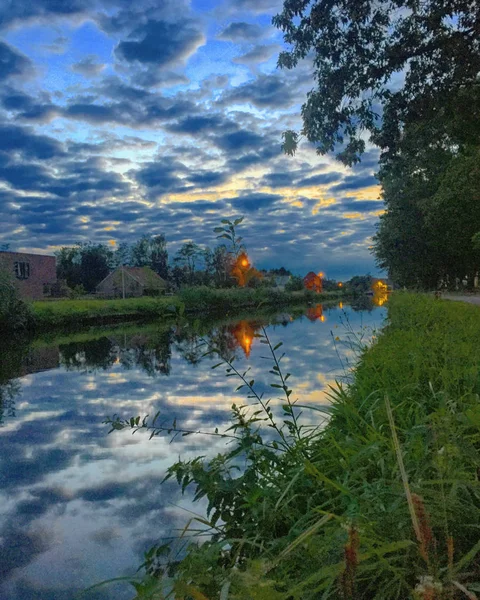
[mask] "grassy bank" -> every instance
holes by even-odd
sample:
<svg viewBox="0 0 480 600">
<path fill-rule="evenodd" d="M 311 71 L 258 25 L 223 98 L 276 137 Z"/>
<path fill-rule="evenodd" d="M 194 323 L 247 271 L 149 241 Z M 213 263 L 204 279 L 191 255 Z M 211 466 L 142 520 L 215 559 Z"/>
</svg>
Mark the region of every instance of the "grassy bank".
<svg viewBox="0 0 480 600">
<path fill-rule="evenodd" d="M 207 313 L 225 315 L 251 308 L 266 307 L 271 306 L 277 308 L 290 305 L 331 300 L 342 297 L 342 293 L 330 292 L 323 294 L 315 294 L 310 292 L 290 293 L 259 289 L 217 289 L 205 287 L 183 289 L 177 296 L 153 298 L 146 297 L 138 298 L 106 300 L 75 300 L 41 301 L 32 303 L 34 326 L 38 332 L 61 327 L 66 328 L 75 328 L 136 320 L 169 319 L 180 313 L 203 316 Z"/>
<path fill-rule="evenodd" d="M 172 318 L 181 307 L 181 303 L 177 297 L 158 298 L 142 297 L 140 298 L 105 300 L 73 300 L 43 301 L 33 302 L 32 306 L 35 329 L 41 331 L 60 327 L 71 328 L 86 326 L 107 324 L 138 319 Z"/>
<path fill-rule="evenodd" d="M 176 598 L 279 600 L 315 600 L 319 599 L 438 600 L 475 599 L 480 591 L 480 343 L 480 309 L 474 306 L 445 302 L 425 296 L 399 293 L 390 300 L 388 325 L 371 347 L 362 351 L 352 384 L 333 388 L 328 420 L 321 430 L 303 427 L 299 407 L 292 404 L 287 379 L 277 361 L 270 371 L 277 392 L 283 393 L 283 416 L 276 420 L 265 398 L 257 395 L 254 381 L 242 382 L 258 412 L 254 415 L 245 408 L 234 408 L 229 434 L 235 443 L 226 453 L 208 461 L 201 458 L 173 465 L 168 474 L 184 487 L 193 486 L 197 498 L 208 497 L 208 516 L 190 527 L 204 526 L 211 538 L 175 555 L 176 543 L 168 560 L 164 558 L 165 548 L 153 548 L 146 557 L 147 576 L 137 588 L 138 598 L 148 597 L 141 590 L 156 587 L 160 599 L 167 579 L 176 591 Z M 128 422 L 115 420 L 114 429 L 131 428 Z M 164 433 L 146 420 L 146 427 L 156 434 Z M 226 363 L 227 375 L 232 375 L 232 365 Z M 321 425 L 322 412 L 315 412 Z"/>
</svg>

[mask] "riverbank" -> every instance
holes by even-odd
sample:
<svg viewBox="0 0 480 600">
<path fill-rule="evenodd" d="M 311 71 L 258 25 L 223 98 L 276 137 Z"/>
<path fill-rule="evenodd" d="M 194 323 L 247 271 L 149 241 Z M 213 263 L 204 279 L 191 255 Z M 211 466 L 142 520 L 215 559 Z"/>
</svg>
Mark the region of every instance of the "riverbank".
<svg viewBox="0 0 480 600">
<path fill-rule="evenodd" d="M 426 295 L 399 293 L 390 298 L 387 325 L 371 346 L 361 351 L 352 382 L 332 389 L 328 418 L 321 431 L 303 428 L 299 407 L 291 404 L 285 376 L 279 380 L 279 365 L 271 371 L 278 392 L 285 391 L 282 417 L 273 417 L 271 409 L 250 416 L 240 408 L 233 415 L 236 443 L 229 451 L 209 462 L 201 458 L 175 464 L 167 473 L 183 486 L 194 486 L 197 498 L 206 497 L 210 503 L 207 518 L 198 520 L 213 537 L 207 542 L 190 546 L 186 556 L 175 567 L 177 593 L 200 598 L 313 599 L 355 598 L 436 600 L 474 598 L 480 589 L 480 486 L 477 467 L 480 463 L 480 309 L 475 306 L 438 300 Z M 157 575 L 164 548 L 147 555 L 147 574 Z M 322 408 L 316 407 L 313 414 L 321 426 Z M 256 430 L 264 417 L 268 428 L 262 434 Z M 250 398 L 255 388 L 254 381 L 245 383 Z M 351 331 L 336 336 L 340 344 L 343 336 L 352 342 Z M 240 460 L 243 472 L 232 475 Z"/>
<path fill-rule="evenodd" d="M 153 298 L 149 297 L 107 300 L 73 300 L 41 301 L 32 303 L 33 325 L 36 332 L 43 332 L 58 328 L 77 329 L 94 325 L 105 325 L 138 320 L 144 321 L 158 319 L 170 320 L 180 315 L 202 316 L 213 313 L 223 316 L 251 308 L 268 307 L 280 308 L 286 306 L 328 301 L 347 297 L 342 291 L 317 294 L 308 291 L 291 293 L 265 289 L 219 289 L 200 287 L 185 289 L 175 296 Z"/>
</svg>

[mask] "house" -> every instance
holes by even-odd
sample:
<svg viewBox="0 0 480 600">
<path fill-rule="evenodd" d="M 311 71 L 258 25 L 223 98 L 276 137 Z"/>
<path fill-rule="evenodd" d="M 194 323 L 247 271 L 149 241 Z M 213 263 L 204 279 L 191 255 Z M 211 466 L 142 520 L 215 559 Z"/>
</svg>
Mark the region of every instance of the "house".
<svg viewBox="0 0 480 600">
<path fill-rule="evenodd" d="M 57 279 L 56 274 L 56 258 L 52 256 L 4 251 L 0 251 L 0 270 L 9 274 L 14 282 L 22 298 L 36 300 L 44 298 L 46 296 L 51 285 L 56 283 Z"/>
<path fill-rule="evenodd" d="M 323 286 L 322 283 L 322 278 L 318 275 L 312 271 L 304 277 L 303 282 L 305 288 L 316 292 L 321 294 Z"/>
<path fill-rule="evenodd" d="M 158 295 L 166 292 L 167 282 L 152 270 L 148 267 L 118 267 L 96 286 L 96 294 L 106 297 L 138 297 L 144 295 Z"/>
</svg>

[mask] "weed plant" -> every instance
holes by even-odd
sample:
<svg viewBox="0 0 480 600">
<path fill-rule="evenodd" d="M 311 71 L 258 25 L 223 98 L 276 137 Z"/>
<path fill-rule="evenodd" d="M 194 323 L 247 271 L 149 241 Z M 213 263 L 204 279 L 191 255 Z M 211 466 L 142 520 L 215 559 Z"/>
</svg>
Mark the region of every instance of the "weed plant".
<svg viewBox="0 0 480 600">
<path fill-rule="evenodd" d="M 226 432 L 210 432 L 232 441 L 225 452 L 208 461 L 201 457 L 173 464 L 165 478 L 176 478 L 183 490 L 193 485 L 196 499 L 208 498 L 207 516 L 193 518 L 180 537 L 190 542 L 155 546 L 145 555 L 145 578 L 131 582 L 136 588 L 136 598 L 172 598 L 186 600 L 359 600 L 455 600 L 477 598 L 480 591 L 480 311 L 477 307 L 439 301 L 427 296 L 398 293 L 390 300 L 388 325 L 369 348 L 363 348 L 352 382 L 331 387 L 327 422 L 320 407 L 315 407 L 319 418 L 317 427 L 302 426 L 302 412 L 308 408 L 292 400 L 288 374 L 282 371 L 278 345 L 274 347 L 264 332 L 259 339 L 269 351 L 273 389 L 281 395 L 282 418 L 274 417 L 273 402 L 258 393 L 248 372 L 239 372 L 230 356 L 217 363 L 246 391 L 247 405 L 232 407 L 232 424 Z M 195 432 L 162 422 L 160 413 L 153 418 L 107 419 L 112 429 L 148 430 L 152 438 L 160 434 L 189 435 Z"/>
</svg>

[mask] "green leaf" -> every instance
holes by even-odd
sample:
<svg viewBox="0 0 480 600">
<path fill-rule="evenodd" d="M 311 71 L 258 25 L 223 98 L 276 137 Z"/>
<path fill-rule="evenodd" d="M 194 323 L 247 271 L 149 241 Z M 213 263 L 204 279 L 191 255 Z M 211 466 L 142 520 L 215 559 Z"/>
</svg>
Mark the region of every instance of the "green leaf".
<svg viewBox="0 0 480 600">
<path fill-rule="evenodd" d="M 234 225 L 235 226 L 236 226 L 243 222 L 244 218 L 243 215 L 242 217 L 235 219 L 233 223 Z"/>
<path fill-rule="evenodd" d="M 351 496 L 351 492 L 346 488 L 342 485 L 332 480 L 318 470 L 310 461 L 305 461 L 305 468 L 306 472 L 327 485 L 336 489 L 347 496 Z"/>
<path fill-rule="evenodd" d="M 298 133 L 292 130 L 288 130 L 283 132 L 282 136 L 283 140 L 282 149 L 284 153 L 291 156 L 295 155 L 298 145 Z"/>
</svg>

